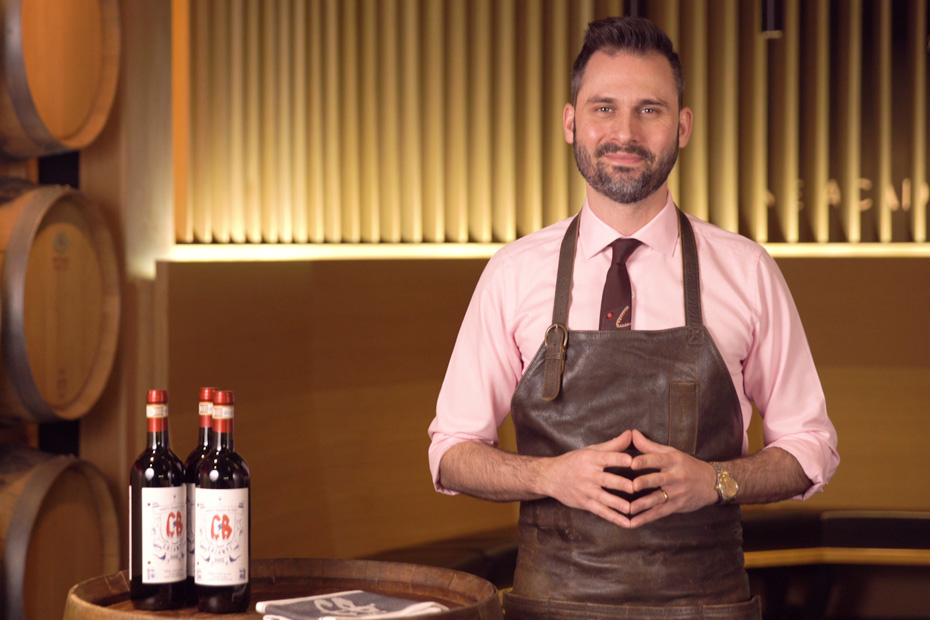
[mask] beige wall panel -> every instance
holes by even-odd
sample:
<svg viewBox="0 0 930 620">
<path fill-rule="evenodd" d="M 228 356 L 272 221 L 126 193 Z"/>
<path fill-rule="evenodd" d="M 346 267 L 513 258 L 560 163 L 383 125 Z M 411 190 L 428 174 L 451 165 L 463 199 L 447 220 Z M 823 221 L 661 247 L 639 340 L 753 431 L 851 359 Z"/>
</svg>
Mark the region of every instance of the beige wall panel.
<svg viewBox="0 0 930 620">
<path fill-rule="evenodd" d="M 468 12 L 464 3 L 449 3 L 446 8 L 446 68 L 446 90 L 445 94 L 447 147 L 445 153 L 446 192 L 445 197 L 445 239 L 452 242 L 468 242 L 468 181 L 470 170 L 470 162 L 468 158 L 468 101 L 469 89 L 468 78 L 471 62 L 467 39 Z"/>
<path fill-rule="evenodd" d="M 263 178 L 261 172 L 264 159 L 262 155 L 261 128 L 262 123 L 261 108 L 262 95 L 261 80 L 261 36 L 262 28 L 260 0 L 246 0 L 243 26 L 245 31 L 244 46 L 245 50 L 244 103 L 243 121 L 245 125 L 243 129 L 244 149 L 243 207 L 242 224 L 245 236 L 249 242 L 261 242 L 263 238 L 261 214 L 263 195 L 263 185 L 267 183 Z"/>
<path fill-rule="evenodd" d="M 442 496 L 433 490 L 427 463 L 427 430 L 462 315 L 485 260 L 369 260 L 206 264 L 202 263 L 163 264 L 158 281 L 166 289 L 173 447 L 180 453 L 190 450 L 196 437 L 196 392 L 202 383 L 235 390 L 237 402 L 236 447 L 246 457 L 252 472 L 252 548 L 254 557 L 347 557 L 515 523 L 517 506 Z M 356 295 L 359 286 L 366 288 L 364 302 Z M 273 319 L 266 310 L 276 308 Z"/>
<path fill-rule="evenodd" d="M 930 287 L 912 287 L 911 282 L 930 282 L 930 262 L 923 258 L 781 258 L 777 259 L 795 298 L 827 398 L 828 410 L 839 434 L 839 451 L 842 461 L 834 480 L 812 505 L 823 507 L 928 510 L 930 503 L 925 477 L 927 445 L 930 435 L 926 425 L 926 386 L 930 365 L 930 331 L 913 328 L 920 323 L 919 313 L 930 304 Z M 876 315 L 863 310 L 863 293 L 881 301 L 881 328 L 869 328 Z"/>
</svg>

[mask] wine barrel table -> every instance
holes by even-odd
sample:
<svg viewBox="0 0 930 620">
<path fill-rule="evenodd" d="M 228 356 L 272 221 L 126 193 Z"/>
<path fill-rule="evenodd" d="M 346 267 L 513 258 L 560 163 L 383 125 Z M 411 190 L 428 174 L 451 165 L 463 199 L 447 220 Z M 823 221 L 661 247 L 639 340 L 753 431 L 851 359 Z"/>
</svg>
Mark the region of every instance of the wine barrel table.
<svg viewBox="0 0 930 620">
<path fill-rule="evenodd" d="M 441 617 L 447 620 L 471 619 L 502 620 L 502 612 L 497 589 L 490 583 L 476 576 L 455 570 L 412 564 L 363 560 L 321 559 L 274 559 L 270 560 L 253 560 L 251 564 L 251 599 L 247 613 L 218 615 L 198 612 L 195 607 L 159 612 L 136 610 L 129 599 L 128 571 L 95 578 L 76 585 L 68 593 L 63 620 L 138 620 L 142 618 L 204 618 L 221 617 L 228 620 L 262 617 L 255 609 L 255 603 L 260 601 L 308 596 L 351 590 L 362 590 L 418 601 L 436 601 L 448 607 L 448 611 L 423 617 Z"/>
</svg>

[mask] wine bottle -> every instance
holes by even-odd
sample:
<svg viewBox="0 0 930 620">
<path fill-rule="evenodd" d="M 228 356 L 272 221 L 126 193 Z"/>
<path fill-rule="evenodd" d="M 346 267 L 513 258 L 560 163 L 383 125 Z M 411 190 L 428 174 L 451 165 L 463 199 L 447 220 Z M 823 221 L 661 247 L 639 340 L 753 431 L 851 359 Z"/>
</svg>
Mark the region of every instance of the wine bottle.
<svg viewBox="0 0 930 620">
<path fill-rule="evenodd" d="M 166 390 L 149 390 L 147 394 L 146 414 L 147 420 L 147 447 L 134 462 L 130 472 L 129 498 L 130 528 L 130 555 L 129 559 L 130 597 L 136 608 L 148 610 L 172 609 L 184 606 L 186 599 L 186 493 L 183 464 L 170 449 L 168 427 L 168 398 Z"/>
<path fill-rule="evenodd" d="M 209 387 L 199 389 L 199 422 L 198 443 L 188 456 L 185 462 L 185 482 L 187 497 L 187 604 L 192 605 L 197 604 L 197 592 L 195 586 L 194 577 L 195 571 L 196 533 L 195 497 L 199 468 L 202 462 L 213 450 L 212 426 L 213 410 L 213 398 L 216 388 Z"/>
<path fill-rule="evenodd" d="M 233 429 L 234 411 L 234 397 L 231 391 L 217 390 L 214 395 L 213 430 L 214 451 L 202 461 L 199 469 L 196 496 L 197 549 L 195 559 L 195 582 L 198 595 L 198 606 L 201 611 L 212 613 L 244 612 L 248 607 L 250 594 L 249 571 L 250 547 L 250 471 L 245 461 L 235 450 Z"/>
</svg>

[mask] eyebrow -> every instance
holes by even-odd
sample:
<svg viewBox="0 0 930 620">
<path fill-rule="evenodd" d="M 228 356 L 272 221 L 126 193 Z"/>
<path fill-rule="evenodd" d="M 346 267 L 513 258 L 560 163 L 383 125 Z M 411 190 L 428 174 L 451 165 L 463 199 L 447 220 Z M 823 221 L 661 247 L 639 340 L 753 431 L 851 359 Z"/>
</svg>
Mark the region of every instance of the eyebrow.
<svg viewBox="0 0 930 620">
<path fill-rule="evenodd" d="M 645 98 L 637 101 L 636 103 L 636 107 L 641 107 L 645 106 L 652 107 L 658 107 L 671 108 L 670 104 L 662 100 Z M 597 97 L 593 97 L 587 100 L 587 105 L 615 104 L 619 101 L 615 98 L 607 96 L 599 96 Z"/>
</svg>

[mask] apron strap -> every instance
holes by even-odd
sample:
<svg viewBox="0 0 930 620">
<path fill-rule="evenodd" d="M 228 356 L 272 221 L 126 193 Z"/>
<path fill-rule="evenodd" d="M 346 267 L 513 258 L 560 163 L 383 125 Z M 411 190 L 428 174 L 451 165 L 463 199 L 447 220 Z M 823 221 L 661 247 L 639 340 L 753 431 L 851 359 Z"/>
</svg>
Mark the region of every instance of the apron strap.
<svg viewBox="0 0 930 620">
<path fill-rule="evenodd" d="M 686 326 L 690 329 L 692 341 L 698 331 L 702 335 L 704 330 L 698 328 L 703 326 L 698 259 L 695 239 L 692 227 L 686 215 L 680 209 L 678 210 L 680 239 L 682 251 L 683 280 Z"/>
<path fill-rule="evenodd" d="M 572 219 L 562 241 L 559 258 L 552 323 L 546 331 L 545 342 L 544 384 L 542 398 L 547 401 L 553 400 L 559 395 L 568 337 L 567 320 L 571 294 L 574 259 L 578 229 L 579 214 Z"/>
<path fill-rule="evenodd" d="M 579 214 L 572 219 L 563 238 L 560 250 L 552 323 L 546 331 L 545 342 L 543 400 L 553 401 L 559 394 L 566 353 L 568 338 L 567 320 L 570 303 L 575 252 L 577 243 Z M 700 289 L 699 267 L 695 240 L 692 227 L 685 213 L 677 208 L 682 255 L 684 299 L 686 326 L 689 330 L 689 344 L 701 344 L 704 335 Z"/>
</svg>

